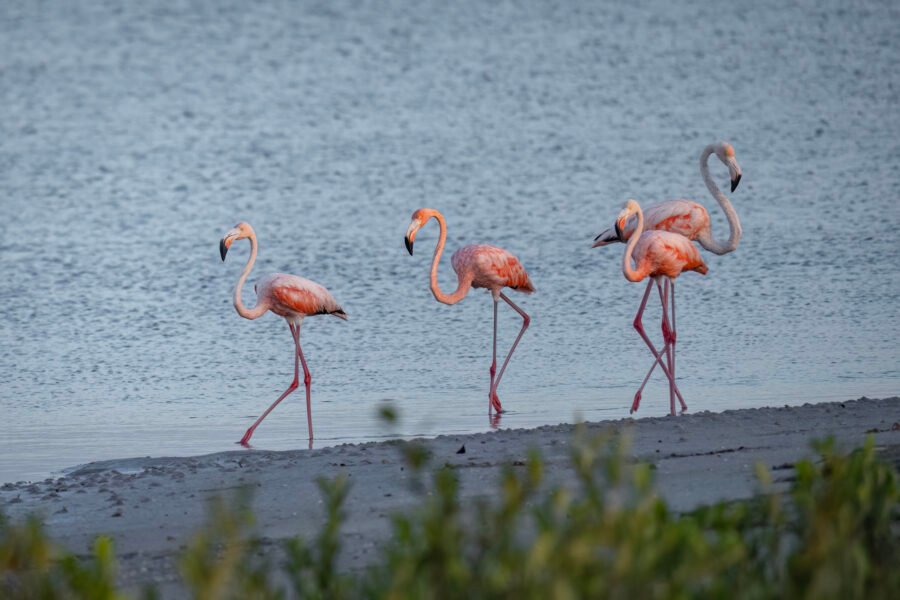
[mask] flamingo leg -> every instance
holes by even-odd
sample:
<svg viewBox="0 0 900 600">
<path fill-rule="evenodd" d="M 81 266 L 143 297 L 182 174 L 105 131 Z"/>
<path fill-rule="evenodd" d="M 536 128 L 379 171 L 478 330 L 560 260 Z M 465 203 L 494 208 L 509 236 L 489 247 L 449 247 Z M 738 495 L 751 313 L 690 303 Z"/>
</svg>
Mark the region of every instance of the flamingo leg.
<svg viewBox="0 0 900 600">
<path fill-rule="evenodd" d="M 239 443 L 245 447 L 249 447 L 249 441 L 258 426 L 265 418 L 281 401 L 298 387 L 299 383 L 299 330 L 299 326 L 295 327 L 294 323 L 288 323 L 295 345 L 294 359 L 295 365 L 293 382 L 290 385 L 282 394 L 256 421 L 246 432 Z"/>
<path fill-rule="evenodd" d="M 662 309 L 662 321 L 661 325 L 664 342 L 664 346 L 662 350 L 666 357 L 670 369 L 666 372 L 662 361 L 659 362 L 669 380 L 670 396 L 670 415 L 676 416 L 675 405 L 675 396 L 677 395 L 682 405 L 686 407 L 685 403 L 675 382 L 674 372 L 672 369 L 672 362 L 674 358 L 673 335 L 674 330 L 669 321 L 669 304 L 670 280 L 666 279 L 664 287 L 657 283 Z"/>
<path fill-rule="evenodd" d="M 671 323 L 670 339 L 671 343 L 670 371 L 674 386 L 675 375 L 675 360 L 676 342 L 677 336 L 676 332 L 675 309 L 675 284 L 674 280 L 670 280 Z M 687 411 L 687 405 L 679 393 L 678 398 L 680 402 L 682 413 Z"/>
<path fill-rule="evenodd" d="M 489 406 L 489 413 L 490 415 L 494 399 L 494 383 L 496 371 L 497 336 L 497 325 L 498 305 L 498 301 L 495 297 L 493 300 L 493 355 L 490 371 Z"/>
<path fill-rule="evenodd" d="M 519 333 L 511 347 L 507 356 L 493 384 L 491 392 L 491 403 L 493 407 L 499 414 L 502 410 L 499 398 L 496 392 L 498 386 L 512 355 L 523 335 L 530 323 L 530 316 L 526 313 L 501 292 L 499 296 L 517 312 L 523 319 L 523 324 Z"/>
<path fill-rule="evenodd" d="M 632 406 L 630 412 L 634 413 L 639 407 L 642 391 L 654 369 L 658 363 L 666 376 L 671 381 L 670 372 L 664 363 L 662 357 L 664 352 L 666 352 L 666 347 L 662 348 L 662 352 L 658 352 L 652 342 L 647 335 L 642 322 L 642 317 L 647 304 L 654 280 L 649 280 L 641 304 L 634 320 L 633 325 L 648 347 L 656 359 L 635 394 Z M 682 396 L 676 385 L 672 382 L 675 393 L 678 397 L 683 402 Z M 662 292 L 660 287 L 660 295 L 662 299 Z"/>
<path fill-rule="evenodd" d="M 672 335 L 672 331 L 669 323 L 668 310 L 670 283 L 668 279 L 665 279 L 663 288 L 660 289 L 660 295 L 662 307 L 662 330 L 664 342 L 664 351 L 666 355 L 669 371 L 670 414 L 675 416 L 674 373 L 672 366 L 673 356 Z"/>
<path fill-rule="evenodd" d="M 304 371 L 304 382 L 306 394 L 306 400 L 308 424 L 309 448 L 312 449 L 313 439 L 313 430 L 311 412 L 311 375 L 306 362 L 299 340 L 300 324 L 296 326 L 297 335 L 296 339 L 297 343 L 297 352 Z"/>
<path fill-rule="evenodd" d="M 657 363 L 659 359 L 655 349 L 644 331 L 642 321 L 642 317 L 648 301 L 652 289 L 653 281 L 651 278 L 648 282 L 638 311 L 633 322 L 634 327 L 650 348 L 657 358 L 654 362 L 635 394 L 630 412 L 632 414 L 638 410 L 641 397 L 642 391 Z"/>
</svg>

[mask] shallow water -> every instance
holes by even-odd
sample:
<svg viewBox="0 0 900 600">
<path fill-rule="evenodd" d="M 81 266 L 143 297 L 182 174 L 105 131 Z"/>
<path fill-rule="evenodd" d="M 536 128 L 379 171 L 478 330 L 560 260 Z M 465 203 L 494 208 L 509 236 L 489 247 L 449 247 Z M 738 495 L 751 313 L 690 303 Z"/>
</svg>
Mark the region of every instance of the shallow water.
<svg viewBox="0 0 900 600">
<path fill-rule="evenodd" d="M 644 286 L 626 282 L 620 273 L 622 246 L 591 250 L 591 237 L 609 225 L 625 198 L 693 197 L 711 208 L 716 236 L 727 236 L 727 225 L 699 178 L 697 158 L 705 143 L 722 138 L 733 142 L 745 176 L 733 197 L 745 234 L 739 250 L 725 257 L 708 256 L 709 275 L 686 274 L 678 283 L 679 379 L 693 411 L 895 395 L 900 387 L 897 307 L 900 253 L 900 128 L 896 99 L 900 93 L 900 9 L 896 3 L 802 2 L 803 6 L 644 2 L 600 6 L 566 1 L 557 4 L 397 3 L 391 8 L 358 3 L 176 3 L 54 2 L 0 7 L 0 338 L 0 481 L 36 478 L 91 460 L 128 456 L 204 453 L 227 449 L 291 380 L 291 337 L 282 320 L 270 315 L 252 323 L 236 316 L 229 296 L 249 251 L 238 243 L 222 265 L 217 241 L 238 219 L 252 222 L 261 240 L 255 276 L 278 270 L 310 277 L 331 289 L 352 319 L 309 318 L 301 335 L 312 372 L 316 446 L 383 438 L 486 430 L 492 303 L 482 290 L 453 307 L 436 304 L 428 289 L 429 255 L 438 235 L 434 223 L 419 233 L 414 258 L 406 255 L 402 239 L 412 211 L 422 205 L 440 208 L 449 222 L 448 250 L 476 241 L 501 245 L 518 255 L 531 274 L 538 293 L 513 298 L 534 317 L 499 391 L 506 409 L 501 428 L 625 416 L 634 390 L 650 364 L 650 355 L 630 325 Z M 299 393 L 273 413 L 253 438 L 260 449 L 296 448 L 306 445 L 305 406 Z M 662 377 L 656 374 L 638 415 L 664 415 L 668 405 Z M 509 346 L 521 321 L 501 307 L 501 347 Z M 386 400 L 398 407 L 403 421 L 387 428 L 374 415 Z M 448 255 L 440 271 L 444 288 L 456 287 Z M 724 188 L 728 174 L 714 161 L 711 170 Z"/>
</svg>

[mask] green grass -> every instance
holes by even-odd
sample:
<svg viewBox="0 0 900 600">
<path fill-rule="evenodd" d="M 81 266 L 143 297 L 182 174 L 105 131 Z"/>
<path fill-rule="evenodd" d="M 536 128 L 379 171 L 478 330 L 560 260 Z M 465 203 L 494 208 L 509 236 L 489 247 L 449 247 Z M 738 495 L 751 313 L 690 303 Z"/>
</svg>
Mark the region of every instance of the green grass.
<svg viewBox="0 0 900 600">
<path fill-rule="evenodd" d="M 422 501 L 417 509 L 393 516 L 393 535 L 369 569 L 347 573 L 338 568 L 344 500 L 352 490 L 345 479 L 319 480 L 327 515 L 316 538 L 287 540 L 279 565 L 266 561 L 251 533 L 253 522 L 248 495 L 211 502 L 208 524 L 198 532 L 180 560 L 184 584 L 194 597 L 203 599 L 286 598 L 342 599 L 347 598 L 524 598 L 893 598 L 900 587 L 900 489 L 895 468 L 878 461 L 871 437 L 862 448 L 844 456 L 829 441 L 814 444 L 818 458 L 795 465 L 796 478 L 787 494 L 772 492 L 767 468 L 759 468 L 761 494 L 752 501 L 723 503 L 676 515 L 654 491 L 651 466 L 632 463 L 620 439 L 576 434 L 571 459 L 580 484 L 575 488 L 553 487 L 544 483 L 542 459 L 532 452 L 524 467 L 506 469 L 492 494 L 463 507 L 453 469 L 430 467 L 424 447 L 413 442 L 399 445 L 409 466 L 414 470 Z M 92 557 L 78 559 L 51 542 L 36 519 L 15 525 L 0 518 L 0 598 L 118 598 L 114 552 L 110 540 L 98 537 Z"/>
</svg>

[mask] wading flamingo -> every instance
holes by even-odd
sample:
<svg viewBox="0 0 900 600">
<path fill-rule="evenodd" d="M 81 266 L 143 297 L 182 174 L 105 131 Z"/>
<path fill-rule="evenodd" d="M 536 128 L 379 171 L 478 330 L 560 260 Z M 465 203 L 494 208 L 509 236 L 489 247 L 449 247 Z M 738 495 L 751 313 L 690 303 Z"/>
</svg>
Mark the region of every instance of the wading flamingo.
<svg viewBox="0 0 900 600">
<path fill-rule="evenodd" d="M 644 218 L 639 204 L 634 200 L 628 200 L 616 221 L 616 227 L 621 229 L 632 215 L 637 216 L 637 226 L 626 247 L 622 264 L 622 271 L 628 281 L 638 282 L 649 276 L 657 286 L 662 306 L 662 323 L 664 346 L 661 352 L 657 351 L 644 330 L 641 320 L 652 288 L 648 285 L 633 323 L 636 329 L 655 357 L 654 368 L 657 362 L 670 381 L 670 413 L 675 416 L 675 396 L 677 395 L 683 411 L 688 408 L 675 382 L 674 367 L 675 316 L 674 311 L 674 281 L 682 272 L 691 270 L 705 275 L 708 270 L 697 249 L 688 238 L 675 233 L 664 231 L 644 231 Z M 635 412 L 639 406 L 642 391 L 652 371 L 652 366 L 634 397 L 631 412 Z M 669 368 L 663 363 L 663 353 L 668 357 Z M 669 315 L 671 291 L 671 322 Z M 632 269 L 632 257 L 636 267 Z"/>
<path fill-rule="evenodd" d="M 727 217 L 730 230 L 729 238 L 724 242 L 713 238 L 709 215 L 706 209 L 698 203 L 686 199 L 671 200 L 651 206 L 644 212 L 645 224 L 645 231 L 654 230 L 670 231 L 696 241 L 705 249 L 718 255 L 730 253 L 736 249 L 742 236 L 742 230 L 737 214 L 729 200 L 712 179 L 709 170 L 709 158 L 713 153 L 729 170 L 732 193 L 737 188 L 742 176 L 741 169 L 736 160 L 733 147 L 724 141 L 706 146 L 700 157 L 700 171 L 708 190 L 717 201 Z M 610 228 L 596 236 L 593 247 L 603 246 L 616 242 L 627 242 L 635 231 L 637 224 L 637 217 L 631 216 L 624 225 Z"/>
<path fill-rule="evenodd" d="M 712 234 L 709 214 L 703 206 L 695 202 L 683 199 L 667 201 L 651 206 L 644 212 L 645 224 L 644 231 L 659 230 L 677 233 L 691 240 L 696 240 L 705 249 L 720 256 L 736 250 L 742 235 L 741 225 L 735 210 L 727 197 L 714 182 L 709 171 L 709 158 L 713 153 L 728 168 L 731 182 L 731 192 L 735 191 L 741 179 L 742 171 L 735 158 L 734 148 L 726 141 L 707 145 L 700 156 L 700 167 L 701 175 L 711 195 L 715 198 L 726 215 L 730 231 L 729 238 L 725 241 L 716 240 Z M 596 237 L 592 247 L 600 247 L 616 242 L 628 242 L 637 227 L 637 217 L 633 215 L 624 224 L 605 230 Z M 665 293 L 671 295 L 674 323 L 674 281 L 666 281 Z M 674 377 L 674 358 L 676 339 L 672 336 L 672 360 L 670 367 Z M 649 294 L 653 283 L 652 279 L 648 282 L 645 294 Z M 653 362 L 649 375 L 657 365 Z"/>
<path fill-rule="evenodd" d="M 239 443 L 246 447 L 255 430 L 267 415 L 288 395 L 298 387 L 299 367 L 298 362 L 302 363 L 306 393 L 309 441 L 311 449 L 313 440 L 310 391 L 311 377 L 300 344 L 300 329 L 303 318 L 314 315 L 327 314 L 346 320 L 347 315 L 327 289 L 312 281 L 294 275 L 277 273 L 264 276 L 254 287 L 257 294 L 257 303 L 253 308 L 247 309 L 242 302 L 242 288 L 256 260 L 258 248 L 256 235 L 252 227 L 247 222 L 241 222 L 225 234 L 220 243 L 220 254 L 223 262 L 230 247 L 235 240 L 250 239 L 250 256 L 235 287 L 233 301 L 237 314 L 247 319 L 257 319 L 269 310 L 287 321 L 295 345 L 294 358 L 294 379 L 282 395 L 266 410 L 246 432 Z"/>
<path fill-rule="evenodd" d="M 457 303 L 465 297 L 471 287 L 490 289 L 493 299 L 494 326 L 493 331 L 493 360 L 490 368 L 489 411 L 493 408 L 499 414 L 502 408 L 497 392 L 500 381 L 516 347 L 530 323 L 530 317 L 501 291 L 504 286 L 523 293 L 533 293 L 534 287 L 524 268 L 517 258 L 506 250 L 488 245 L 467 245 L 457 250 L 451 257 L 451 262 L 458 278 L 457 290 L 448 295 L 440 289 L 437 276 L 438 265 L 446 243 L 446 223 L 442 214 L 435 209 L 421 208 L 414 213 L 405 238 L 407 250 L 412 256 L 414 240 L 417 232 L 430 218 L 436 218 L 440 228 L 439 240 L 434 253 L 430 275 L 431 291 L 439 302 L 450 305 Z M 523 324 L 498 374 L 496 370 L 497 340 L 497 309 L 499 298 L 509 304 L 523 319 Z"/>
</svg>

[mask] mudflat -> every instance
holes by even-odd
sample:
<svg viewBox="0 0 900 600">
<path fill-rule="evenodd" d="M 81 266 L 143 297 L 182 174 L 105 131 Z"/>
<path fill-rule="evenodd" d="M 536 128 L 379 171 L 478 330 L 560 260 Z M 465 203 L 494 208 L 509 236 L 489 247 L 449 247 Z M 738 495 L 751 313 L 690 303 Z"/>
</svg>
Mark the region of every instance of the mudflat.
<svg viewBox="0 0 900 600">
<path fill-rule="evenodd" d="M 168 596 L 179 596 L 177 558 L 194 531 L 204 523 L 208 498 L 233 494 L 244 485 L 251 488 L 258 530 L 269 550 L 277 552 L 280 540 L 297 535 L 313 537 L 324 519 L 316 478 L 346 476 L 352 485 L 347 502 L 342 563 L 348 569 L 363 567 L 377 557 L 380 545 L 390 536 L 390 514 L 414 508 L 421 500 L 410 484 L 411 473 L 402 456 L 400 441 L 344 445 L 316 450 L 266 451 L 236 451 L 181 458 L 133 458 L 93 463 L 74 469 L 64 477 L 36 482 L 8 483 L 0 487 L 0 510 L 13 520 L 34 513 L 42 516 L 52 537 L 75 552 L 86 552 L 95 536 L 103 533 L 114 539 L 119 556 L 122 582 L 131 587 L 154 581 Z M 653 464 L 658 490 L 674 510 L 686 510 L 716 501 L 749 498 L 759 490 L 754 471 L 757 462 L 770 469 L 776 485 L 785 485 L 792 479 L 794 462 L 812 454 L 810 441 L 832 435 L 842 450 L 858 447 L 870 434 L 889 461 L 900 456 L 900 396 L 790 407 L 747 409 L 583 424 L 590 433 L 609 432 L 628 437 L 633 458 Z M 545 460 L 548 483 L 577 486 L 569 458 L 576 425 L 559 425 L 417 440 L 429 451 L 432 466 L 453 468 L 458 476 L 463 500 L 491 493 L 503 467 L 523 465 L 530 449 L 537 449 Z"/>
</svg>

